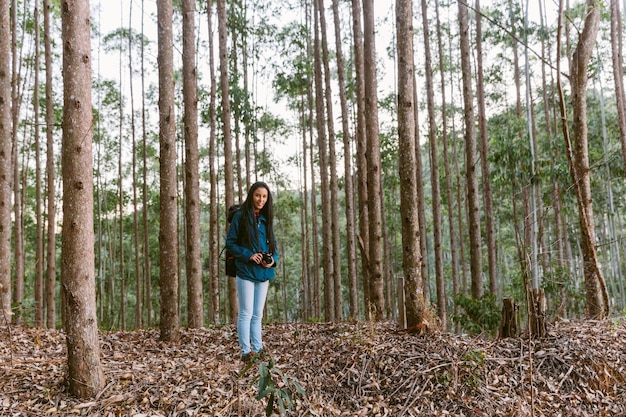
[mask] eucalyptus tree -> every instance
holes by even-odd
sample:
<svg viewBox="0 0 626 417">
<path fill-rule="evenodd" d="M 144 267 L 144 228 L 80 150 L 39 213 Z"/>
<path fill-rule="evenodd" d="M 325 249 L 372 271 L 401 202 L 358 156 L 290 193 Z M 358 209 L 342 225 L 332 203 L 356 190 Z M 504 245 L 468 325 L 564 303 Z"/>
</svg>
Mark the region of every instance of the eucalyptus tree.
<svg viewBox="0 0 626 417">
<path fill-rule="evenodd" d="M 335 51 L 337 63 L 338 87 L 341 109 L 341 113 L 343 145 L 345 196 L 346 236 L 346 254 L 345 258 L 347 263 L 348 279 L 349 306 L 349 316 L 354 319 L 358 317 L 358 287 L 356 245 L 356 232 L 354 200 L 354 185 L 352 167 L 352 137 L 349 124 L 350 119 L 346 94 L 346 79 L 344 60 L 341 41 L 342 37 L 340 21 L 339 4 L 339 0 L 333 0 L 332 4 L 334 28 L 334 32 L 336 43 Z"/>
<path fill-rule="evenodd" d="M 321 39 L 322 60 L 324 71 L 324 97 L 326 100 L 326 119 L 328 134 L 328 168 L 329 176 L 328 191 L 330 195 L 330 218 L 331 232 L 332 258 L 333 268 L 332 278 L 334 301 L 333 299 L 334 316 L 336 320 L 340 320 L 342 316 L 341 249 L 341 238 L 339 228 L 339 214 L 338 191 L 337 168 L 335 121 L 333 110 L 333 104 L 331 84 L 330 63 L 327 36 L 327 29 L 324 0 L 319 0 L 319 12 Z"/>
<path fill-rule="evenodd" d="M 622 161 L 625 172 L 626 170 L 626 96 L 623 79 L 623 62 L 622 47 L 623 43 L 622 34 L 622 19 L 618 0 L 610 0 L 610 38 L 611 42 L 612 62 L 614 85 L 616 100 L 616 105 L 618 117 L 619 135 L 622 153 Z"/>
<path fill-rule="evenodd" d="M 177 188 L 177 164 L 175 136 L 176 130 L 174 112 L 175 108 L 174 101 L 173 37 L 172 24 L 173 9 L 171 0 L 157 0 L 158 24 L 160 28 L 158 35 L 158 53 L 157 57 L 159 73 L 159 132 L 160 154 L 160 220 L 159 241 L 160 263 L 160 338 L 165 341 L 174 341 L 178 339 L 179 332 L 178 293 L 178 264 L 177 225 L 178 221 Z"/>
<path fill-rule="evenodd" d="M 468 227 L 470 251 L 471 292 L 473 298 L 478 299 L 483 296 L 482 277 L 482 266 L 481 233 L 477 168 L 478 160 L 476 152 L 476 142 L 474 105 L 473 101 L 472 76 L 470 56 L 468 5 L 462 2 L 458 2 L 458 10 L 460 33 L 460 43 L 463 99 L 464 109 L 464 123 L 465 169 L 467 193 L 468 217 Z"/>
<path fill-rule="evenodd" d="M 381 157 L 379 129 L 377 82 L 374 11 L 373 0 L 363 0 L 363 25 L 364 31 L 363 47 L 364 57 L 363 66 L 364 70 L 365 126 L 367 146 L 367 175 L 368 203 L 369 245 L 368 259 L 369 263 L 369 280 L 370 304 L 365 308 L 370 308 L 375 319 L 379 320 L 383 318 L 384 307 L 383 278 L 383 264 L 382 260 L 383 252 L 382 207 L 381 182 Z"/>
<path fill-rule="evenodd" d="M 35 280 L 35 295 L 36 305 L 35 322 L 38 327 L 43 327 L 45 323 L 44 270 L 44 228 L 42 210 L 41 151 L 39 120 L 40 116 L 39 95 L 40 39 L 40 21 L 39 2 L 36 2 L 34 10 L 34 37 L 35 47 L 33 89 L 33 108 L 35 160 L 35 212 L 36 234 L 36 246 L 35 257 L 36 261 Z"/>
<path fill-rule="evenodd" d="M 51 32 L 50 0 L 44 0 L 43 4 L 44 20 L 44 39 L 46 78 L 45 84 L 46 107 L 45 111 L 46 139 L 47 146 L 46 151 L 47 224 L 46 267 L 46 326 L 51 329 L 55 328 L 56 322 L 56 299 L 55 295 L 56 279 L 56 191 L 54 144 L 54 123 L 53 76 Z"/>
<path fill-rule="evenodd" d="M 11 148 L 12 144 L 11 85 L 11 78 L 10 19 L 10 7 L 9 0 L 0 0 L 0 309 L 2 313 L 0 321 L 8 324 L 11 318 L 11 219 L 12 179 Z"/>
<path fill-rule="evenodd" d="M 365 112 L 365 79 L 364 56 L 364 38 L 362 24 L 362 15 L 361 0 L 352 0 L 352 29 L 354 46 L 353 50 L 354 56 L 355 78 L 356 123 L 355 136 L 356 143 L 357 199 L 357 218 L 359 225 L 359 234 L 358 238 L 361 257 L 361 271 L 365 309 L 369 309 L 370 301 L 370 295 L 369 291 L 370 283 L 369 264 L 367 260 L 369 255 L 369 230 L 368 221 L 369 217 L 367 179 L 367 159 L 366 155 L 367 147 Z"/>
<path fill-rule="evenodd" d="M 217 124 L 216 101 L 217 97 L 216 90 L 215 62 L 214 53 L 213 8 L 213 2 L 207 2 L 207 22 L 208 28 L 209 62 L 210 100 L 208 111 L 209 115 L 209 151 L 208 149 L 210 190 L 209 203 L 210 201 L 209 230 L 209 305 L 208 318 L 211 323 L 219 323 L 220 319 L 220 294 L 219 263 L 219 230 L 218 223 L 219 219 L 217 191 L 218 185 L 216 167 L 216 134 Z"/>
<path fill-rule="evenodd" d="M 93 398 L 105 387 L 105 378 L 101 364 L 97 322 L 94 277 L 93 187 L 92 154 L 91 58 L 89 1 L 77 0 L 67 0 L 62 11 L 62 39 L 64 44 L 63 65 L 64 97 L 62 165 L 63 189 L 63 211 L 64 225 L 62 235 L 62 279 L 65 296 L 64 328 L 66 335 L 68 358 L 68 379 L 70 392 L 80 398 Z"/>
<path fill-rule="evenodd" d="M 450 265 L 453 297 L 459 293 L 459 274 L 458 269 L 459 265 L 458 254 L 458 237 L 455 225 L 454 212 L 454 200 L 452 182 L 452 176 L 450 167 L 448 141 L 448 126 L 445 69 L 442 27 L 439 14 L 439 3 L 435 2 L 436 25 L 437 39 L 437 47 L 439 58 L 440 91 L 441 101 L 441 128 L 442 148 L 445 183 L 445 193 L 447 204 L 449 245 L 450 255 Z M 454 302 L 453 313 L 456 316 L 458 312 L 458 304 Z"/>
<path fill-rule="evenodd" d="M 22 311 L 20 307 L 24 300 L 25 274 L 24 214 L 22 185 L 23 176 L 20 172 L 20 165 L 18 161 L 18 152 L 19 144 L 18 140 L 20 111 L 22 98 L 22 51 L 24 44 L 18 49 L 18 27 L 25 31 L 25 25 L 18 25 L 18 1 L 14 0 L 11 6 L 11 25 L 13 29 L 10 33 L 11 45 L 11 105 L 12 123 L 11 136 L 12 140 L 11 155 L 11 162 L 8 166 L 12 169 L 10 184 L 13 188 L 13 232 L 14 236 L 13 249 L 15 284 L 15 289 L 12 297 L 18 309 L 15 319 L 20 321 Z"/>
<path fill-rule="evenodd" d="M 447 329 L 447 299 L 444 272 L 442 216 L 441 211 L 441 194 L 439 164 L 439 152 L 434 97 L 433 75 L 430 42 L 430 34 L 427 10 L 427 0 L 421 0 L 422 25 L 424 40 L 424 61 L 427 97 L 428 125 L 428 137 L 430 148 L 431 183 L 432 195 L 432 217 L 433 239 L 435 262 L 435 275 L 438 313 L 442 329 Z M 398 36 L 399 54 L 401 49 L 400 35 Z"/>
<path fill-rule="evenodd" d="M 420 232 L 417 205 L 417 176 L 415 172 L 416 144 L 414 108 L 418 104 L 414 100 L 413 25 L 413 7 L 412 0 L 396 0 L 396 16 L 398 76 L 398 131 L 399 159 L 400 195 L 400 213 L 402 220 L 402 261 L 404 276 L 405 303 L 407 327 L 412 327 L 423 323 L 425 310 L 425 296 L 422 283 L 421 266 Z"/>
<path fill-rule="evenodd" d="M 232 142 L 230 101 L 228 58 L 227 40 L 228 36 L 226 5 L 226 0 L 217 0 L 217 9 L 219 44 L 219 57 L 221 100 L 223 130 L 224 150 L 224 176 L 225 198 L 225 205 L 227 209 L 234 203 L 234 180 Z M 238 311 L 238 306 L 235 277 L 228 277 L 229 318 L 231 323 L 236 322 Z"/>
<path fill-rule="evenodd" d="M 186 252 L 186 266 L 188 314 L 188 327 L 193 328 L 202 327 L 203 321 L 202 258 L 200 232 L 199 162 L 198 147 L 198 104 L 196 79 L 197 71 L 196 65 L 195 30 L 195 0 L 183 0 L 182 6 L 183 16 L 183 84 L 185 157 L 185 176 Z"/>
<path fill-rule="evenodd" d="M 493 204 L 492 191 L 489 168 L 488 158 L 489 148 L 488 144 L 489 140 L 488 136 L 483 65 L 482 32 L 482 17 L 480 4 L 480 0 L 475 0 L 476 20 L 476 89 L 478 116 L 479 138 L 479 147 L 481 162 L 481 171 L 483 206 L 485 225 L 484 223 L 488 266 L 489 288 L 491 294 L 496 295 L 497 291 L 496 249 L 495 234 L 495 219 L 493 215 Z"/>
<path fill-rule="evenodd" d="M 596 245 L 596 234 L 591 192 L 589 163 L 586 89 L 588 80 L 588 74 L 589 60 L 593 52 L 600 21 L 600 11 L 593 0 L 588 0 L 585 4 L 585 18 L 584 25 L 577 44 L 572 56 L 570 80 L 572 93 L 572 112 L 574 116 L 572 122 L 573 138 L 570 138 L 561 90 L 561 116 L 563 120 L 563 131 L 568 149 L 568 159 L 577 200 L 581 237 L 581 246 L 584 263 L 584 274 L 586 298 L 586 309 L 589 317 L 599 319 L 607 317 L 609 312 L 608 296 L 604 277 L 599 264 Z"/>
<path fill-rule="evenodd" d="M 335 321 L 334 268 L 332 245 L 332 213 L 330 199 L 329 179 L 328 144 L 326 120 L 326 112 L 324 98 L 323 69 L 320 33 L 327 29 L 321 26 L 320 8 L 324 5 L 320 0 L 314 0 L 313 4 L 314 38 L 314 72 L 315 94 L 315 109 L 319 166 L 322 222 L 322 262 L 324 274 L 324 314 L 327 321 Z"/>
</svg>

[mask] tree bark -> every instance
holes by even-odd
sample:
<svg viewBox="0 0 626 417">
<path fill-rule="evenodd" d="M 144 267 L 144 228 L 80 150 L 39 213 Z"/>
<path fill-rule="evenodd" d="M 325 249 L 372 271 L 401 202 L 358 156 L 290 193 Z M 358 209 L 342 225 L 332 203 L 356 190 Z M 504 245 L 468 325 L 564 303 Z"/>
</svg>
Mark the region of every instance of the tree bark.
<svg viewBox="0 0 626 417">
<path fill-rule="evenodd" d="M 441 326 L 443 330 L 447 329 L 447 298 L 445 284 L 443 250 L 443 239 L 441 205 L 441 195 L 439 173 L 439 153 L 437 135 L 437 129 L 435 113 L 432 61 L 430 47 L 430 35 L 427 12 L 427 0 L 421 0 L 422 19 L 424 38 L 424 59 L 426 82 L 427 98 L 428 120 L 428 136 L 430 147 L 431 184 L 432 194 L 432 208 L 433 240 L 435 260 L 435 275 L 438 310 L 438 315 L 441 321 Z"/>
<path fill-rule="evenodd" d="M 198 136 L 198 104 L 196 79 L 197 73 L 195 62 L 196 57 L 195 38 L 195 0 L 184 0 L 182 4 L 183 10 L 183 83 L 185 150 L 185 170 L 186 180 L 185 184 L 186 234 L 186 264 L 188 315 L 188 328 L 198 328 L 203 326 L 203 306 L 202 263 L 200 219 L 199 174 Z"/>
<path fill-rule="evenodd" d="M 383 290 L 383 245 L 381 180 L 380 139 L 378 135 L 378 97 L 376 77 L 376 43 L 374 17 L 374 0 L 363 0 L 363 58 L 365 97 L 365 133 L 367 140 L 367 180 L 369 239 L 369 281 L 370 303 L 369 308 L 374 319 L 382 321 L 385 308 L 385 300 Z"/>
<path fill-rule="evenodd" d="M 588 78 L 587 70 L 599 28 L 600 12 L 596 3 L 592 0 L 586 2 L 587 12 L 583 29 L 572 57 L 571 76 L 572 104 L 573 122 L 572 120 L 573 144 L 568 147 L 571 157 L 571 171 L 577 196 L 581 234 L 581 245 L 584 262 L 584 275 L 586 295 L 586 307 L 589 317 L 599 319 L 607 317 L 609 312 L 608 295 L 604 278 L 598 263 L 596 243 L 595 224 L 592 203 L 588 146 L 587 108 L 586 103 L 586 89 Z"/>
<path fill-rule="evenodd" d="M 622 47 L 622 21 L 619 4 L 618 0 L 610 0 L 611 25 L 610 32 L 612 59 L 612 63 L 614 83 L 620 140 L 622 153 L 622 160 L 623 168 L 626 172 L 626 99 L 623 79 L 624 75 L 623 70 Z"/>
<path fill-rule="evenodd" d="M 345 78 L 345 70 L 341 39 L 339 4 L 339 0 L 333 0 L 334 29 L 336 42 L 336 54 L 338 74 L 338 86 L 340 99 L 343 142 L 344 176 L 345 186 L 346 241 L 346 259 L 348 275 L 349 311 L 350 317 L 354 319 L 358 317 L 358 289 L 356 255 L 356 239 L 355 224 L 354 201 L 354 185 L 352 167 L 352 154 L 351 150 L 352 142 L 352 137 L 349 126 L 350 116 L 348 108 L 345 90 L 346 83 Z"/>
<path fill-rule="evenodd" d="M 221 97 L 225 161 L 224 159 L 225 207 L 226 211 L 234 202 L 234 179 L 233 160 L 232 143 L 231 120 L 230 97 L 228 72 L 227 29 L 226 0 L 218 0 L 217 4 L 219 45 Z M 231 323 L 236 323 L 238 312 L 238 304 L 235 277 L 228 277 L 229 318 Z"/>
<path fill-rule="evenodd" d="M 369 235 L 368 220 L 369 216 L 368 205 L 367 174 L 367 162 L 366 153 L 367 147 L 365 131 L 365 95 L 364 72 L 364 49 L 361 19 L 362 13 L 361 0 L 352 0 L 353 33 L 354 45 L 354 57 L 357 111 L 356 116 L 356 137 L 357 195 L 357 207 L 359 227 L 359 235 L 362 283 L 363 287 L 363 304 L 366 310 L 370 304 L 369 281 Z"/>
<path fill-rule="evenodd" d="M 56 280 L 56 209 L 55 198 L 56 194 L 54 148 L 54 111 L 52 77 L 53 73 L 51 43 L 50 32 L 50 0 L 44 0 L 44 32 L 45 54 L 46 80 L 45 95 L 46 93 L 46 140 L 47 144 L 46 157 L 47 199 L 47 218 L 46 273 L 46 313 L 47 327 L 53 330 L 56 326 L 56 298 L 55 294 Z"/>
<path fill-rule="evenodd" d="M 12 142 L 11 84 L 10 23 L 10 7 L 9 0 L 0 0 L 0 309 L 2 313 L 0 317 L 0 322 L 7 324 L 11 319 L 11 236 L 12 162 Z"/>
<path fill-rule="evenodd" d="M 220 320 L 220 291 L 219 266 L 220 262 L 219 257 L 219 217 L 217 193 L 218 184 L 215 164 L 216 160 L 216 127 L 217 123 L 216 104 L 216 85 L 214 52 L 213 13 L 213 4 L 208 2 L 207 9 L 209 55 L 210 100 L 209 107 L 210 123 L 209 142 L 209 170 L 210 186 L 209 251 L 209 283 L 210 289 L 208 318 L 210 323 L 217 324 Z"/>
<path fill-rule="evenodd" d="M 160 176 L 160 220 L 159 241 L 160 263 L 160 336 L 162 341 L 177 341 L 179 332 L 178 293 L 179 286 L 177 225 L 178 221 L 177 186 L 176 126 L 174 96 L 173 43 L 172 20 L 173 11 L 171 0 L 157 0 L 158 26 L 159 26 L 158 37 L 159 109 Z"/>
<path fill-rule="evenodd" d="M 478 162 L 476 151 L 476 137 L 474 124 L 475 122 L 471 74 L 468 11 L 468 6 L 462 2 L 458 2 L 461 51 L 461 64 L 463 83 L 463 90 L 465 133 L 465 166 L 467 193 L 468 217 L 468 226 L 470 249 L 471 292 L 473 298 L 478 299 L 483 296 L 482 275 L 482 258 L 478 180 L 476 171 Z"/>
<path fill-rule="evenodd" d="M 91 59 L 89 1 L 65 0 L 62 4 L 63 71 L 64 93 L 62 170 L 63 186 L 62 279 L 66 300 L 65 328 L 68 354 L 68 380 L 71 393 L 80 398 L 92 398 L 105 387 L 105 379 L 101 364 L 97 322 L 94 265 L 93 195 L 92 148 Z"/>
<path fill-rule="evenodd" d="M 402 220 L 402 248 L 406 314 L 406 327 L 411 327 L 422 323 L 424 318 L 424 296 L 421 271 L 421 263 L 420 234 L 417 205 L 417 193 L 415 163 L 416 154 L 415 127 L 414 77 L 413 48 L 412 0 L 396 0 L 396 10 L 398 77 L 398 131 L 399 149 L 403 149 L 399 154 L 400 200 L 400 212 Z"/>
</svg>

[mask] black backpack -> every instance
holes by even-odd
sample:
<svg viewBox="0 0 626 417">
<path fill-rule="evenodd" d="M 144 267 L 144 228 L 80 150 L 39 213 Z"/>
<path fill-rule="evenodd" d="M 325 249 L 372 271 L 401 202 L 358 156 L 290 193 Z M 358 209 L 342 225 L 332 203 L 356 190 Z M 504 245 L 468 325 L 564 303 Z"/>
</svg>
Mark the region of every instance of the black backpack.
<svg viewBox="0 0 626 417">
<path fill-rule="evenodd" d="M 225 251 L 225 274 L 228 276 L 235 277 L 237 274 L 235 259 L 224 247 L 223 251 Z M 228 225 L 230 225 L 235 214 L 240 208 L 240 204 L 234 204 L 229 207 L 228 211 L 227 218 Z"/>
</svg>

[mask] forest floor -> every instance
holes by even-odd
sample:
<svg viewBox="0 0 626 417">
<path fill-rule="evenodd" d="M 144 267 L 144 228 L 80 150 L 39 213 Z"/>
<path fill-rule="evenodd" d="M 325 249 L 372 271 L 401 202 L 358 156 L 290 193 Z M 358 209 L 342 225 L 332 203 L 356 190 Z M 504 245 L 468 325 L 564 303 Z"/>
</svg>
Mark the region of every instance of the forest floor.
<svg viewBox="0 0 626 417">
<path fill-rule="evenodd" d="M 304 396 L 292 389 L 293 406 L 285 415 L 306 416 L 626 416 L 626 320 L 564 321 L 549 325 L 549 336 L 539 341 L 524 337 L 501 339 L 471 337 L 433 331 L 422 334 L 400 332 L 394 323 L 274 324 L 264 326 L 264 341 L 273 361 L 256 363 L 246 370 L 239 358 L 236 333 L 233 327 L 181 330 L 178 343 L 162 343 L 157 330 L 100 333 L 101 357 L 107 383 L 95 399 L 81 401 L 69 395 L 66 380 L 67 373 L 65 340 L 63 332 L 22 327 L 0 327 L 0 416 L 265 416 L 269 395 L 258 397 L 258 381 L 275 382 L 275 400 L 288 398 L 282 395 L 298 384 L 304 389 Z M 276 402 L 273 415 L 281 415 Z"/>
</svg>

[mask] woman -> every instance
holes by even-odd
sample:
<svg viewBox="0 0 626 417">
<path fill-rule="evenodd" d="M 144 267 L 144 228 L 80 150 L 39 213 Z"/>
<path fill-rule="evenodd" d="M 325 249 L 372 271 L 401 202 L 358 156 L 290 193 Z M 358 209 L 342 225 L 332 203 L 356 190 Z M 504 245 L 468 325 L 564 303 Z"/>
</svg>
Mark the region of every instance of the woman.
<svg viewBox="0 0 626 417">
<path fill-rule="evenodd" d="M 273 210 L 272 197 L 268 185 L 262 182 L 257 182 L 251 186 L 246 199 L 234 216 L 230 225 L 226 240 L 226 247 L 229 253 L 235 258 L 239 311 L 237 326 L 239 345 L 241 349 L 242 361 L 247 363 L 253 360 L 255 355 L 263 356 L 263 348 L 261 328 L 264 307 L 270 280 L 275 277 L 274 268 L 278 260 L 275 237 L 273 230 Z"/>
</svg>

